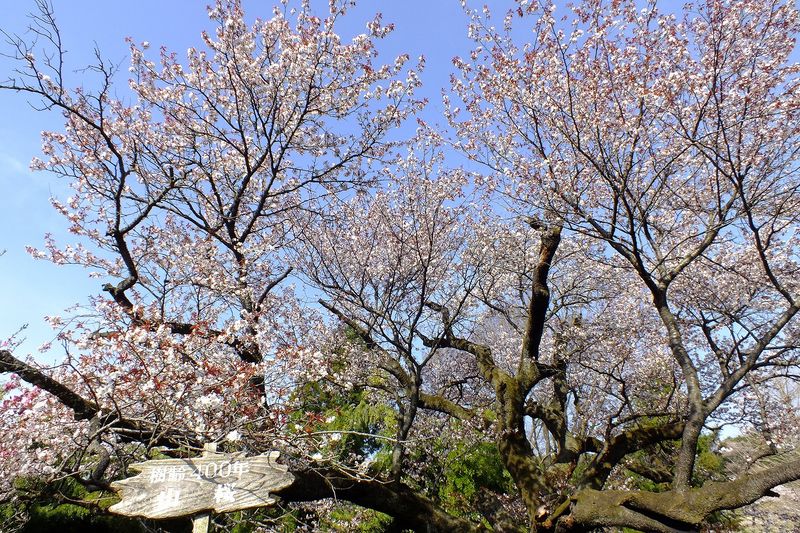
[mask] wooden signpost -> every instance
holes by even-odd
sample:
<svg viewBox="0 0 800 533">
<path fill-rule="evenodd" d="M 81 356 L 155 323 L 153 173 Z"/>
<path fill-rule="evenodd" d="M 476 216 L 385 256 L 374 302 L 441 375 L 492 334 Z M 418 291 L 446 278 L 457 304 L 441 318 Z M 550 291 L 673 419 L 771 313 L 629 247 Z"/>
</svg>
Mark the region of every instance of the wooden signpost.
<svg viewBox="0 0 800 533">
<path fill-rule="evenodd" d="M 275 462 L 280 453 L 276 452 L 248 458 L 242 455 L 207 452 L 201 457 L 189 459 L 176 459 L 154 460 L 130 465 L 130 469 L 141 472 L 136 476 L 112 483 L 112 488 L 117 489 L 122 501 L 110 507 L 110 511 L 118 514 L 156 519 L 186 516 L 210 511 L 222 513 L 274 504 L 276 500 L 270 494 L 291 485 L 294 479 L 286 467 Z"/>
</svg>

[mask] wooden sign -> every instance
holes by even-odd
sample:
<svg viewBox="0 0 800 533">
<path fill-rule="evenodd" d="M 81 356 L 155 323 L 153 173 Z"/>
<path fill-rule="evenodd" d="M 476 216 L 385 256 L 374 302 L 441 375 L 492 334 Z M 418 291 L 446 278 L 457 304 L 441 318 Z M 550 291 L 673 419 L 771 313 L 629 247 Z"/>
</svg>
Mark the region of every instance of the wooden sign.
<svg viewBox="0 0 800 533">
<path fill-rule="evenodd" d="M 129 516 L 137 516 L 155 519 L 185 516 L 211 510 L 220 513 L 271 505 L 277 501 L 269 494 L 291 485 L 294 479 L 287 467 L 276 463 L 280 452 L 274 451 L 268 454 L 252 457 L 230 454 L 207 453 L 199 458 L 155 460 L 134 464 L 129 467 L 141 473 L 133 477 L 114 482 L 111 486 L 119 492 L 122 501 L 108 508 L 111 512 Z"/>
</svg>

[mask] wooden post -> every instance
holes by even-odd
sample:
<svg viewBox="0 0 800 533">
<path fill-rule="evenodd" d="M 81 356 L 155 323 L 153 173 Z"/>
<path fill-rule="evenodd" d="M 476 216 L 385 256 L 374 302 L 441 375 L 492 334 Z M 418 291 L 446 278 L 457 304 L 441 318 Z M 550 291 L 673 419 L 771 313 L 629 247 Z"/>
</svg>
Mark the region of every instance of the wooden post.
<svg viewBox="0 0 800 533">
<path fill-rule="evenodd" d="M 210 520 L 210 514 L 203 514 L 199 515 L 192 519 L 193 525 L 193 533 L 208 533 Z"/>
<path fill-rule="evenodd" d="M 197 516 L 192 519 L 193 525 L 193 533 L 208 533 L 210 522 L 210 513 L 206 513 Z M 206 443 L 204 446 L 204 451 L 203 455 L 204 457 L 214 453 L 217 451 L 217 443 Z"/>
</svg>

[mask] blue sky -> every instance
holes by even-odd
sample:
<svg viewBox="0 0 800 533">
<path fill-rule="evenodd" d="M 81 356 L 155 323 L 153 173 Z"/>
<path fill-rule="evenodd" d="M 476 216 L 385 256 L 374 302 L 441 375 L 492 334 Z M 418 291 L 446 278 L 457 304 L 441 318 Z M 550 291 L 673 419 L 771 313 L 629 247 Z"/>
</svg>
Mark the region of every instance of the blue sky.
<svg viewBox="0 0 800 533">
<path fill-rule="evenodd" d="M 39 346 L 54 336 L 41 317 L 45 315 L 62 315 L 67 307 L 86 301 L 87 295 L 99 293 L 103 280 L 90 280 L 81 267 L 60 267 L 30 258 L 25 251 L 25 245 L 41 246 L 45 233 L 52 233 L 60 243 L 72 242 L 64 221 L 50 206 L 49 197 L 68 197 L 67 185 L 49 174 L 28 172 L 29 160 L 40 153 L 40 131 L 61 129 L 60 114 L 33 111 L 24 96 L 2 91 L 0 95 L 0 249 L 7 252 L 0 260 L 0 339 L 5 339 L 24 324 L 30 325 L 24 334 L 27 339 L 16 355 L 34 354 Z M 179 53 L 198 43 L 200 31 L 209 27 L 204 0 L 140 0 L 133 2 L 90 0 L 52 0 L 65 45 L 67 70 L 73 71 L 91 62 L 95 43 L 105 58 L 127 65 L 127 47 L 123 39 L 129 36 L 139 42 L 148 40 L 153 48 L 163 45 Z M 401 53 L 426 57 L 423 94 L 431 100 L 425 117 L 434 120 L 441 116 L 440 90 L 448 84 L 452 56 L 466 53 L 470 49 L 466 34 L 467 19 L 458 0 L 361 0 L 338 29 L 345 36 L 362 33 L 365 22 L 379 12 L 383 13 L 384 21 L 396 24 L 396 31 L 379 45 L 387 59 Z M 27 14 L 35 9 L 33 0 L 4 1 L 0 28 L 10 33 L 23 33 L 28 24 Z M 248 17 L 269 17 L 275 0 L 244 0 Z M 13 64 L 0 58 L 0 79 L 6 79 Z M 80 74 L 74 73 L 72 83 L 80 83 Z M 489 4 L 506 4 L 495 0 Z"/>
</svg>

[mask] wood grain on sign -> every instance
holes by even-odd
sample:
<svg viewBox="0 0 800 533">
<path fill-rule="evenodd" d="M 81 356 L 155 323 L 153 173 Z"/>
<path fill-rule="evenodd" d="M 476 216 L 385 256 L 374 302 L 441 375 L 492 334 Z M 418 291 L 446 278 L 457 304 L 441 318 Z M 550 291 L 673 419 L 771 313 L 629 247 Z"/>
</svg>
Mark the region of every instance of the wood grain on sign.
<svg viewBox="0 0 800 533">
<path fill-rule="evenodd" d="M 288 471 L 288 467 L 276 463 L 279 452 L 275 451 L 261 456 L 247 457 L 240 455 L 210 453 L 198 458 L 154 460 L 131 465 L 130 469 L 141 472 L 136 476 L 112 483 L 112 487 L 120 493 L 121 501 L 108 509 L 112 512 L 129 516 L 138 516 L 156 519 L 184 516 L 210 510 L 219 513 L 271 505 L 277 501 L 269 494 L 292 485 L 294 478 Z"/>
</svg>

